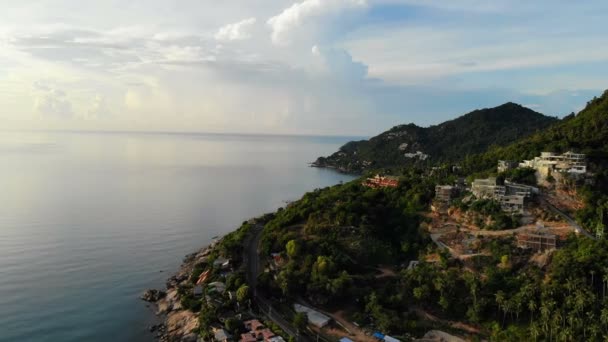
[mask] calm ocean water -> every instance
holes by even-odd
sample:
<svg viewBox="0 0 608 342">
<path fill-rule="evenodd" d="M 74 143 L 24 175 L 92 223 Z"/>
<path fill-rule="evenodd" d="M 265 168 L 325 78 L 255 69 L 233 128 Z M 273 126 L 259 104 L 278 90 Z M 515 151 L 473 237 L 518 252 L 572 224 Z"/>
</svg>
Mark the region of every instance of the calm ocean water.
<svg viewBox="0 0 608 342">
<path fill-rule="evenodd" d="M 183 256 L 210 242 L 212 237 L 230 232 L 246 219 L 275 209 L 311 190 L 351 179 L 331 171 L 306 167 L 318 156 L 329 154 L 351 138 L 180 134 L 85 133 L 4 133 L 0 134 L 0 341 L 151 341 L 153 336 L 146 329 L 155 319 L 151 311 L 137 296 L 148 287 L 162 288 L 166 278 L 177 269 Z"/>
</svg>

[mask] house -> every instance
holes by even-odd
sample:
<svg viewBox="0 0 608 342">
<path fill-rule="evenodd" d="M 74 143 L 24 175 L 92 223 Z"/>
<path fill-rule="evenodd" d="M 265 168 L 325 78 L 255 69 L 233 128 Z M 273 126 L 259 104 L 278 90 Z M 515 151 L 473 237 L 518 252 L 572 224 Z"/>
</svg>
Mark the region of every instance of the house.
<svg viewBox="0 0 608 342">
<path fill-rule="evenodd" d="M 286 342 L 283 337 L 279 336 L 276 336 L 269 338 L 267 342 Z"/>
<path fill-rule="evenodd" d="M 260 337 L 266 342 L 275 337 L 275 334 L 269 329 L 265 328 L 256 332 L 258 337 L 259 340 L 260 338 Z"/>
<path fill-rule="evenodd" d="M 213 282 L 208 285 L 208 289 L 213 292 L 214 291 L 218 293 L 223 294 L 226 290 L 226 286 L 224 283 L 217 281 L 218 282 Z"/>
<path fill-rule="evenodd" d="M 524 214 L 524 204 L 525 196 L 521 195 L 507 195 L 499 198 L 500 205 L 502 210 L 509 213 L 516 214 L 514 213 L 520 214 Z"/>
<path fill-rule="evenodd" d="M 227 259 L 222 257 L 218 257 L 213 263 L 213 266 L 216 268 L 226 269 L 230 267 L 230 259 Z"/>
<path fill-rule="evenodd" d="M 375 177 L 369 178 L 363 182 L 363 185 L 372 188 L 383 188 L 388 187 L 395 188 L 398 186 L 399 182 L 398 177 L 390 176 L 384 176 L 376 175 Z"/>
<path fill-rule="evenodd" d="M 225 330 L 223 329 L 215 329 L 214 332 L 214 340 L 217 342 L 227 342 L 231 341 L 231 337 L 229 333 Z"/>
<path fill-rule="evenodd" d="M 520 195 L 525 197 L 528 198 L 533 197 L 531 196 L 537 194 L 541 191 L 537 188 L 532 186 L 522 184 L 514 183 L 509 181 L 505 181 L 506 193 L 508 195 Z"/>
<path fill-rule="evenodd" d="M 298 304 L 294 304 L 294 310 L 298 313 L 304 313 L 307 315 L 309 323 L 310 323 L 318 328 L 322 328 L 329 324 L 331 318 L 311 308 Z"/>
<path fill-rule="evenodd" d="M 435 198 L 437 202 L 444 204 L 448 204 L 450 203 L 455 192 L 455 188 L 454 186 L 446 185 L 437 185 L 435 188 Z"/>
<path fill-rule="evenodd" d="M 497 185 L 497 180 L 493 177 L 485 179 L 477 179 L 473 182 L 471 190 L 476 197 L 482 199 L 492 199 L 499 202 L 503 211 L 513 214 L 524 214 L 525 200 L 540 191 L 536 188 L 531 186 L 509 182 L 505 182 L 505 185 Z"/>
<path fill-rule="evenodd" d="M 239 342 L 257 342 L 257 338 L 256 334 L 251 332 L 246 332 L 248 333 L 241 334 L 241 336 L 239 340 Z"/>
<path fill-rule="evenodd" d="M 506 195 L 506 187 L 499 185 L 497 185 L 497 181 L 495 177 L 491 177 L 486 179 L 476 179 L 472 184 L 471 190 L 476 197 L 482 199 L 495 199 L 502 196 Z"/>
<path fill-rule="evenodd" d="M 254 331 L 260 330 L 264 328 L 264 326 L 260 321 L 256 319 L 254 319 L 246 321 L 243 323 L 246 329 L 251 332 L 251 331 L 256 332 Z"/>
<path fill-rule="evenodd" d="M 553 152 L 541 152 L 541 155 L 531 160 L 525 160 L 518 166 L 524 168 L 526 167 L 535 169 L 544 177 L 548 177 L 552 172 L 556 171 L 556 172 L 582 175 L 587 172 L 586 165 L 586 156 L 583 154 L 571 152 L 570 151 L 560 155 Z"/>
<path fill-rule="evenodd" d="M 203 294 L 203 290 L 202 286 L 198 285 L 193 288 L 193 296 L 196 297 L 201 297 Z"/>
<path fill-rule="evenodd" d="M 499 160 L 498 162 L 497 171 L 500 173 L 505 172 L 509 170 L 517 168 L 519 165 L 519 163 L 515 161 L 505 160 Z"/>
</svg>

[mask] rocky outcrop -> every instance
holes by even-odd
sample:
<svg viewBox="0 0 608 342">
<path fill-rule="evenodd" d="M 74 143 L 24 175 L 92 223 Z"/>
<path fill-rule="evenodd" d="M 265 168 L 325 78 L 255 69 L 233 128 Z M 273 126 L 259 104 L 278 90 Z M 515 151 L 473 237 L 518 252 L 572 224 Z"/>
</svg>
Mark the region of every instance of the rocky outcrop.
<svg viewBox="0 0 608 342">
<path fill-rule="evenodd" d="M 198 336 L 192 332 L 198 330 L 199 326 L 198 314 L 187 310 L 182 309 L 180 296 L 178 292 L 179 285 L 186 285 L 195 266 L 201 263 L 205 263 L 208 256 L 215 244 L 188 255 L 184 258 L 183 263 L 177 273 L 168 278 L 166 282 L 167 292 L 153 289 L 146 290 L 140 297 L 142 300 L 156 304 L 156 314 L 164 318 L 164 323 L 150 326 L 149 331 L 160 341 L 197 342 Z"/>
<path fill-rule="evenodd" d="M 139 298 L 145 301 L 154 303 L 165 297 L 166 293 L 163 291 L 158 290 L 154 289 L 147 289 Z"/>
</svg>

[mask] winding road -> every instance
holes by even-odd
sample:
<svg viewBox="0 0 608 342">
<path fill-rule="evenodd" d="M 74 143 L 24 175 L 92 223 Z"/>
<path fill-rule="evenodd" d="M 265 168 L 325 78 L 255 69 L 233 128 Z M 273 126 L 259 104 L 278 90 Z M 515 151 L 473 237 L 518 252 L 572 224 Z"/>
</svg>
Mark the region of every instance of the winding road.
<svg viewBox="0 0 608 342">
<path fill-rule="evenodd" d="M 298 342 L 309 342 L 308 338 L 299 334 L 296 328 L 287 320 L 279 314 L 272 306 L 272 302 L 257 291 L 257 278 L 260 273 L 260 264 L 259 246 L 264 226 L 256 224 L 252 229 L 249 235 L 245 241 L 244 256 L 244 262 L 247 268 L 246 275 L 247 281 L 253 291 L 253 298 L 258 306 L 268 317 L 272 321 L 276 324 L 289 335 L 295 337 Z"/>
</svg>

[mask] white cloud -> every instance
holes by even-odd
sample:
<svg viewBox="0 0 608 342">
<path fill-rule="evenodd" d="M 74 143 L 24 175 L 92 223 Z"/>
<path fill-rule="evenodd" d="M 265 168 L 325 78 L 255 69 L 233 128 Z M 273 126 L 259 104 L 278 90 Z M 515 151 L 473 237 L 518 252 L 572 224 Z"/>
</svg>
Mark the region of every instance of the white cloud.
<svg viewBox="0 0 608 342">
<path fill-rule="evenodd" d="M 44 117 L 67 119 L 73 117 L 72 105 L 66 94 L 63 90 L 53 88 L 45 90 L 39 87 L 40 93 L 36 98 L 34 104 L 35 110 Z"/>
<path fill-rule="evenodd" d="M 216 40 L 223 41 L 228 41 L 245 40 L 251 38 L 251 30 L 256 22 L 256 18 L 249 18 L 236 23 L 229 24 L 219 29 L 215 36 Z"/>
<path fill-rule="evenodd" d="M 337 14 L 343 11 L 352 9 L 363 8 L 367 6 L 367 0 L 306 0 L 302 2 L 293 4 L 292 6 L 284 10 L 279 14 L 269 19 L 266 23 L 271 27 L 273 43 L 280 45 L 290 44 L 291 40 L 291 34 L 296 30 L 302 27 L 308 19 L 322 17 L 333 14 Z"/>
</svg>

